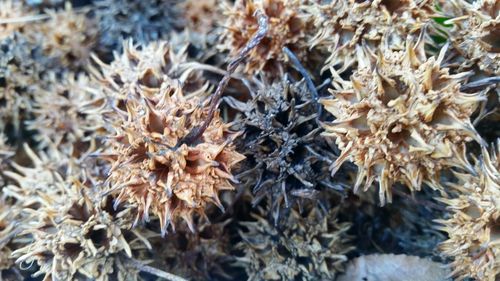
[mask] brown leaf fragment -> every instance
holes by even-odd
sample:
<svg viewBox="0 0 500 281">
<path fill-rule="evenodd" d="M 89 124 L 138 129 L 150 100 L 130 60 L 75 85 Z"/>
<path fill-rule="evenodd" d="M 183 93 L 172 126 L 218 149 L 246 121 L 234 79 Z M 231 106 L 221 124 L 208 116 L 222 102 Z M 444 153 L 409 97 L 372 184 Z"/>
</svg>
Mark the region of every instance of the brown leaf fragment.
<svg viewBox="0 0 500 281">
<path fill-rule="evenodd" d="M 448 274 L 448 270 L 442 264 L 414 256 L 387 254 L 373 254 L 359 257 L 349 262 L 346 269 L 346 273 L 340 276 L 336 281 L 374 281 L 378 280 L 391 281 L 435 281 L 452 280 L 446 278 Z"/>
</svg>

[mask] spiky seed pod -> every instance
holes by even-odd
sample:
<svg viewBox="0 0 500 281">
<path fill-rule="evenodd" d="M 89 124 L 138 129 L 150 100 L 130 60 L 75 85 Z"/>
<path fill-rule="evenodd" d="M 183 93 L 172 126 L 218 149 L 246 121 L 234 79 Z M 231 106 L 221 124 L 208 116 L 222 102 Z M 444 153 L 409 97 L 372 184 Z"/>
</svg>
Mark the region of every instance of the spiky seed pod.
<svg viewBox="0 0 500 281">
<path fill-rule="evenodd" d="M 0 130 L 4 131 L 6 126 L 10 124 L 14 126 L 15 131 L 18 131 L 24 119 L 26 118 L 25 113 L 31 106 L 31 101 L 33 93 L 37 90 L 40 83 L 41 76 L 44 71 L 42 68 L 43 61 L 41 50 L 38 46 L 31 43 L 26 37 L 16 32 L 0 40 L 0 100 L 2 101 L 0 107 L 0 117 L 3 122 L 0 122 Z"/>
<path fill-rule="evenodd" d="M 34 97 L 32 112 L 35 118 L 26 122 L 28 129 L 39 132 L 35 135 L 41 149 L 52 145 L 58 148 L 62 152 L 73 157 L 77 157 L 91 142 L 95 141 L 96 137 L 103 133 L 104 127 L 102 116 L 104 110 L 105 102 L 104 95 L 97 91 L 89 90 L 90 84 L 89 78 L 84 74 L 77 75 L 69 72 L 63 74 L 59 80 L 53 72 L 45 81 L 48 81 L 49 89 L 40 90 Z"/>
<path fill-rule="evenodd" d="M 94 22 L 83 13 L 74 11 L 68 1 L 64 10 L 47 10 L 47 14 L 49 15 L 49 19 L 39 24 L 33 25 L 29 33 L 33 40 L 41 45 L 45 55 L 63 66 L 78 70 L 87 64 L 93 47 L 97 39 L 97 35 L 98 31 Z"/>
<path fill-rule="evenodd" d="M 220 17 L 220 0 L 204 0 L 200 1 L 192 0 L 186 0 L 186 1 L 179 3 L 179 10 L 183 13 L 183 17 L 186 21 L 186 26 L 191 32 L 195 32 L 206 35 L 214 29 L 219 15 Z"/>
<path fill-rule="evenodd" d="M 272 198 L 273 205 L 270 210 L 277 222 L 280 211 L 284 207 L 289 208 L 299 198 L 314 198 L 321 185 L 326 186 L 330 185 L 328 178 L 328 167 L 330 163 L 323 161 L 326 156 L 326 152 L 322 151 L 321 142 L 317 139 L 320 129 L 316 120 L 318 114 L 316 105 L 313 101 L 304 81 L 292 83 L 284 76 L 281 81 L 277 81 L 270 85 L 264 82 L 259 82 L 252 99 L 246 103 L 239 102 L 231 99 L 231 104 L 244 114 L 242 122 L 245 132 L 241 140 L 241 146 L 247 159 L 246 163 L 248 167 L 240 177 L 249 184 L 253 184 L 254 204 L 259 203 L 263 198 L 268 197 Z"/>
<path fill-rule="evenodd" d="M 204 82 L 199 72 L 186 71 L 182 66 L 187 60 L 187 56 L 183 47 L 179 52 L 175 52 L 169 43 L 165 41 L 154 42 L 146 45 L 134 45 L 132 40 L 123 41 L 123 54 L 117 56 L 109 66 L 96 58 L 96 63 L 100 66 L 100 70 L 93 69 L 92 71 L 97 80 L 103 86 L 99 89 L 105 94 L 118 102 L 130 99 L 140 100 L 143 98 L 151 98 L 158 93 L 160 87 L 165 80 L 172 79 L 178 79 L 185 93 L 195 95 L 205 91 Z"/>
<path fill-rule="evenodd" d="M 227 19 L 224 24 L 225 30 L 222 36 L 222 40 L 219 49 L 229 51 L 230 57 L 235 57 L 245 46 L 250 40 L 258 28 L 258 24 L 257 19 L 253 16 L 256 10 L 260 9 L 266 14 L 269 19 L 269 25 L 268 32 L 259 45 L 258 45 L 250 52 L 244 65 L 244 73 L 253 74 L 261 70 L 269 71 L 271 74 L 278 69 L 280 69 L 280 64 L 285 61 L 285 56 L 282 50 L 283 47 L 287 47 L 293 51 L 300 59 L 304 59 L 307 55 L 308 47 L 306 36 L 306 29 L 308 21 L 301 12 L 301 1 L 297 0 L 266 0 L 262 1 L 246 0 L 237 0 L 232 6 L 224 5 L 223 9 Z"/>
<path fill-rule="evenodd" d="M 347 244 L 349 238 L 346 232 L 350 227 L 349 223 L 339 223 L 336 218 L 338 210 L 332 209 L 326 214 L 320 214 L 318 208 L 311 208 L 304 214 L 300 214 L 294 209 L 286 219 L 282 229 L 275 228 L 273 223 L 258 215 L 253 215 L 255 221 L 241 223 L 247 230 L 241 230 L 240 234 L 242 241 L 236 246 L 244 252 L 244 256 L 238 258 L 239 264 L 245 268 L 250 280 L 333 280 L 337 272 L 342 271 L 342 263 L 347 260 L 346 255 L 351 249 Z"/>
<path fill-rule="evenodd" d="M 446 48 L 442 49 L 438 58 L 426 58 L 421 44 L 417 46 L 412 45 L 409 39 L 405 51 L 396 51 L 383 50 L 376 56 L 358 48 L 358 54 L 364 62 L 352 76 L 350 81 L 343 80 L 334 72 L 334 88 L 332 92 L 336 98 L 322 100 L 323 105 L 337 120 L 325 125 L 325 136 L 334 138 L 342 153 L 332 166 L 332 174 L 336 172 L 343 162 L 350 159 L 358 168 L 358 173 L 354 188 L 355 192 L 365 180 L 364 190 L 368 189 L 374 180 L 379 181 L 379 192 L 381 204 L 391 200 L 391 187 L 394 182 L 401 182 L 411 190 L 420 190 L 423 181 L 434 188 L 439 188 L 439 172 L 444 168 L 452 166 L 469 168 L 465 155 L 465 143 L 474 140 L 483 143 L 470 121 L 470 117 L 477 107 L 478 102 L 486 99 L 481 93 L 467 94 L 460 92 L 460 81 L 466 74 L 449 75 L 447 68 L 440 67 Z"/>
<path fill-rule="evenodd" d="M 500 75 L 500 49 L 499 45 L 500 31 L 500 15 L 498 12 L 500 9 L 500 3 L 496 0 L 481 0 L 473 1 L 457 0 L 447 1 L 441 13 L 443 17 L 452 17 L 448 22 L 453 24 L 453 27 L 448 31 L 449 37 L 453 45 L 461 54 L 467 58 L 461 66 L 468 70 L 472 65 L 477 63 L 480 69 L 489 74 L 496 75 Z"/>
<path fill-rule="evenodd" d="M 34 208 L 38 206 L 49 206 L 64 193 L 65 187 L 64 179 L 67 175 L 64 169 L 57 151 L 49 150 L 48 154 L 40 151 L 38 156 L 26 143 L 23 148 L 31 163 L 29 167 L 22 166 L 14 162 L 11 164 L 13 169 L 4 171 L 3 172 L 6 176 L 15 182 L 2 188 L 2 193 L 9 197 L 15 198 L 17 205 L 26 207 L 30 206 Z"/>
<path fill-rule="evenodd" d="M 500 212 L 500 138 L 491 155 L 484 149 L 480 160 L 476 160 L 473 173 L 455 172 L 458 182 L 448 184 L 459 193 L 457 198 L 441 198 L 440 200 L 447 204 L 452 216 L 447 219 L 436 221 L 441 224 L 439 228 L 447 233 L 449 237 L 448 241 L 443 242 L 440 248 L 445 255 L 454 259 L 451 265 L 454 269 L 452 273 L 459 281 L 469 277 L 479 280 L 491 281 L 498 280 L 500 273 L 500 231 L 499 226 Z"/>
<path fill-rule="evenodd" d="M 178 4 L 180 14 L 182 14 L 184 30 L 181 32 L 173 32 L 170 36 L 169 40 L 173 46 L 182 46 L 188 44 L 190 47 L 189 55 L 199 62 L 203 62 L 212 59 L 210 64 L 213 64 L 213 57 L 217 58 L 215 65 L 222 63 L 222 56 L 217 49 L 220 31 L 220 26 L 219 21 L 223 18 L 221 2 L 225 0 L 202 0 L 200 1 L 192 0 L 183 1 Z"/>
<path fill-rule="evenodd" d="M 194 230 L 192 219 L 193 212 L 202 214 L 206 204 L 212 202 L 223 209 L 218 196 L 220 190 L 232 190 L 231 181 L 235 181 L 231 173 L 231 168 L 245 157 L 235 151 L 232 142 L 239 134 L 231 132 L 228 124 L 224 124 L 217 112 L 208 128 L 200 138 L 198 143 L 191 145 L 178 143 L 194 128 L 201 125 L 208 116 L 208 108 L 196 97 L 184 97 L 181 88 L 172 81 L 164 80 L 160 89 L 151 99 L 144 99 L 140 104 L 131 102 L 126 103 L 127 111 L 122 113 L 128 117 L 119 124 L 115 124 L 116 134 L 111 140 L 112 150 L 109 157 L 113 159 L 110 174 L 111 190 L 119 191 L 116 203 L 128 201 L 138 205 L 137 219 L 149 220 L 149 211 L 159 217 L 163 235 L 167 231 L 167 227 L 174 224 L 178 217 L 187 222 L 190 229 Z"/>
<path fill-rule="evenodd" d="M 12 255 L 20 265 L 36 262 L 39 267 L 34 276 L 44 276 L 44 280 L 99 280 L 103 281 L 114 280 L 137 280 L 138 271 L 127 265 L 127 259 L 132 258 L 134 249 L 146 248 L 143 244 L 145 240 L 136 238 L 125 229 L 130 227 L 133 216 L 130 212 L 130 209 L 113 211 L 111 201 L 105 210 L 106 204 L 97 200 L 99 194 L 92 196 L 81 183 L 76 182 L 66 188 L 64 196 L 58 197 L 52 205 L 38 208 L 29 220 L 30 224 L 23 224 L 20 236 L 25 236 L 29 242 L 24 246 L 14 251 Z"/>
<path fill-rule="evenodd" d="M 164 268 L 166 271 L 190 280 L 234 280 L 231 270 L 236 268 L 232 265 L 234 259 L 228 251 L 232 248 L 227 226 L 230 221 L 215 223 L 204 223 L 198 226 L 196 232 L 192 233 L 187 227 L 181 226 L 177 229 L 175 233 L 168 234 L 165 238 L 151 240 L 153 247 L 153 256 L 156 257 L 153 266 L 160 268 Z"/>
<path fill-rule="evenodd" d="M 0 20 L 13 20 L 18 19 L 24 17 L 30 16 L 32 14 L 28 11 L 27 11 L 21 1 L 11 0 L 5 0 L 0 2 Z M 22 32 L 25 24 L 21 22 L 11 23 L 6 23 L 0 24 L 0 40 L 2 40 L 6 37 L 10 36 L 15 32 Z"/>
<path fill-rule="evenodd" d="M 94 2 L 95 8 L 95 16 L 98 23 L 101 33 L 98 46 L 100 47 L 99 52 L 112 58 L 112 54 L 110 50 L 115 50 L 121 52 L 122 42 L 123 39 L 130 38 L 135 41 L 147 43 L 162 39 L 166 39 L 170 32 L 178 26 L 178 10 L 176 6 L 177 0 L 171 0 L 167 1 L 161 0 L 142 1 L 138 0 L 100 0 Z"/>
<path fill-rule="evenodd" d="M 393 50 L 404 50 L 404 39 L 409 34 L 415 34 L 429 21 L 434 2 L 430 0 L 404 0 L 400 1 L 392 0 L 361 1 L 351 0 L 340 0 L 338 1 L 328 1 L 327 5 L 315 0 L 307 9 L 314 19 L 314 25 L 317 31 L 316 35 L 311 40 L 311 44 L 319 49 L 327 51 L 331 54 L 326 61 L 325 69 L 335 66 L 342 72 L 355 64 L 357 60 L 355 49 L 357 45 L 362 43 L 374 49 L 378 48 L 382 42 L 382 38 L 385 34 L 390 35 L 390 45 Z"/>
</svg>

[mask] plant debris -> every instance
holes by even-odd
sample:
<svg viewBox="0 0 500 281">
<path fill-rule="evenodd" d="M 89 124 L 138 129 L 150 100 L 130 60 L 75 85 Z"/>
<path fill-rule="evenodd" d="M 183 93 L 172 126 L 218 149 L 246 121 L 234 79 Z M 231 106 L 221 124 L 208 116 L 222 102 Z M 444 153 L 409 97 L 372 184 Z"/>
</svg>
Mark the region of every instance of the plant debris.
<svg viewBox="0 0 500 281">
<path fill-rule="evenodd" d="M 498 48 L 500 5 L 498 0 L 41 0 L 0 0 L 0 281 L 98 280 L 102 281 L 205 280 L 496 280 L 500 278 L 498 227 L 499 212 L 500 81 Z"/>
</svg>

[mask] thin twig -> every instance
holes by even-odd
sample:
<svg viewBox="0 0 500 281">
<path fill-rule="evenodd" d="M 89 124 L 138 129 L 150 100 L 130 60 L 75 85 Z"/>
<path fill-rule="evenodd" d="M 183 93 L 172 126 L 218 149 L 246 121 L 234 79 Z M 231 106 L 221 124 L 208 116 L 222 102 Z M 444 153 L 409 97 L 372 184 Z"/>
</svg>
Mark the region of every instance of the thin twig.
<svg viewBox="0 0 500 281">
<path fill-rule="evenodd" d="M 202 125 L 192 129 L 189 134 L 180 140 L 176 146 L 177 147 L 183 144 L 191 144 L 198 140 L 212 121 L 214 115 L 223 92 L 227 85 L 230 79 L 232 74 L 238 66 L 253 48 L 254 48 L 259 44 L 266 34 L 268 30 L 268 18 L 261 10 L 256 10 L 255 15 L 257 18 L 259 28 L 253 37 L 248 43 L 239 53 L 237 57 L 231 60 L 227 68 L 227 72 L 220 82 L 213 96 L 211 97 L 208 115 Z"/>
<path fill-rule="evenodd" d="M 42 14 L 38 15 L 33 15 L 20 17 L 12 18 L 0 19 L 0 24 L 10 24 L 25 23 L 29 22 L 42 20 L 49 19 L 50 17 L 50 15 L 45 14 Z"/>
<path fill-rule="evenodd" d="M 317 109 L 318 114 L 316 118 L 317 122 L 321 114 L 322 109 L 319 101 L 319 96 L 316 87 L 313 82 L 308 72 L 302 65 L 299 60 L 295 55 L 289 48 L 283 46 L 283 50 L 290 59 L 294 67 L 299 71 L 306 81 L 307 86 L 312 96 L 314 105 L 318 108 Z"/>
<path fill-rule="evenodd" d="M 481 89 L 485 87 L 499 83 L 500 83 L 500 76 L 496 76 L 494 77 L 490 77 L 479 80 L 465 84 L 459 89 L 464 92 L 472 91 Z"/>
<path fill-rule="evenodd" d="M 135 260 L 136 259 L 126 258 L 126 263 L 142 272 L 151 274 L 158 277 L 171 281 L 187 281 L 187 279 L 185 279 L 176 275 L 166 272 L 150 266 L 144 264 L 139 261 Z"/>
</svg>

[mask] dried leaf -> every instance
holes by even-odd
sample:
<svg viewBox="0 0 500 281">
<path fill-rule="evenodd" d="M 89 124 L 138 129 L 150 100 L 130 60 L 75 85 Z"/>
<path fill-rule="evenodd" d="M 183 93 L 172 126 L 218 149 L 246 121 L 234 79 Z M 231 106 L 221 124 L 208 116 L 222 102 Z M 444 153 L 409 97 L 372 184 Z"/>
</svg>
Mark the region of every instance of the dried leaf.
<svg viewBox="0 0 500 281">
<path fill-rule="evenodd" d="M 350 262 L 347 266 L 346 270 L 346 274 L 339 276 L 338 281 L 374 281 L 378 280 L 393 281 L 412 281 L 416 280 L 425 281 L 440 281 L 447 280 L 448 271 L 442 264 L 414 256 L 387 254 L 374 254 L 359 257 Z"/>
</svg>

